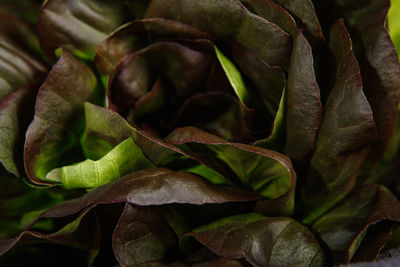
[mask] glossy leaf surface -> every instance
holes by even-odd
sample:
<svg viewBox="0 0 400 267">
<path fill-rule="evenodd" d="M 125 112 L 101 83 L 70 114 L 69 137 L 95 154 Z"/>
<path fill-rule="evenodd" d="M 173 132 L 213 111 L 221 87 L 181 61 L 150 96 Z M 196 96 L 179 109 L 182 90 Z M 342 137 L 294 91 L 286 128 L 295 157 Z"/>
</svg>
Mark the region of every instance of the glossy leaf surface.
<svg viewBox="0 0 400 267">
<path fill-rule="evenodd" d="M 225 218 L 205 226 L 200 227 L 186 235 L 191 236 L 218 255 L 233 259 L 239 259 L 243 258 L 250 263 L 257 266 L 324 266 L 324 257 L 321 249 L 311 233 L 303 226 L 297 222 L 289 218 L 282 217 L 270 218 L 257 214 L 246 214 L 237 216 Z M 284 249 L 285 253 L 281 253 Z"/>
</svg>

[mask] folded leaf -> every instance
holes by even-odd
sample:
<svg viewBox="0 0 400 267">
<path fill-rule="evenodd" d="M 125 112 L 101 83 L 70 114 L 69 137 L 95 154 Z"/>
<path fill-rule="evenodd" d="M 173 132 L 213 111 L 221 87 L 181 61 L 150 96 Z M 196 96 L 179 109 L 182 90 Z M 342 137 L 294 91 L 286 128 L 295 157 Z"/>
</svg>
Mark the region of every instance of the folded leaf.
<svg viewBox="0 0 400 267">
<path fill-rule="evenodd" d="M 292 53 L 288 77 L 287 102 L 288 107 L 286 121 L 286 142 L 285 153 L 292 159 L 299 162 L 307 162 L 312 154 L 318 130 L 321 122 L 322 110 L 320 99 L 320 91 L 314 73 L 312 51 L 310 46 L 303 35 L 299 33 L 295 38 Z"/>
<path fill-rule="evenodd" d="M 159 42 L 135 53 L 126 55 L 116 66 L 111 74 L 107 90 L 107 102 L 108 106 L 124 115 L 129 109 L 134 107 L 135 102 L 139 100 L 149 91 L 157 76 L 154 74 L 158 73 L 159 77 L 167 80 L 167 83 L 171 85 L 164 93 L 171 95 L 167 98 L 165 98 L 164 109 L 161 114 L 170 114 L 177 104 L 176 102 L 200 90 L 204 85 L 210 66 L 211 60 L 211 56 L 172 42 Z M 157 115 L 151 122 L 159 120 Z M 165 110 L 167 106 L 169 110 Z"/>
<path fill-rule="evenodd" d="M 400 222 L 400 202 L 391 194 L 389 190 L 382 186 L 372 185 L 359 188 L 353 192 L 343 201 L 319 219 L 313 224 L 312 228 L 330 249 L 336 264 L 347 263 L 352 259 L 354 255 L 358 255 L 359 260 L 375 260 L 376 257 L 380 250 L 389 239 L 391 231 L 393 225 L 388 225 L 386 220 Z M 358 250 L 364 247 L 369 248 L 360 254 Z"/>
<path fill-rule="evenodd" d="M 42 62 L 36 51 L 37 38 L 31 30 L 28 25 L 16 18 L 4 13 L 0 10 L 0 120 L 1 124 L 0 145 L 0 161 L 7 170 L 18 176 L 23 174 L 23 163 L 21 150 L 21 146 L 23 146 L 25 131 L 33 116 L 33 112 L 34 98 L 38 88 L 37 83 L 43 79 L 46 71 L 46 67 Z"/>
<path fill-rule="evenodd" d="M 231 141 L 246 143 L 250 142 L 263 136 L 268 132 L 269 126 L 255 109 L 246 108 L 236 97 L 231 94 L 224 92 L 212 92 L 199 93 L 192 96 L 185 101 L 178 111 L 171 127 L 173 129 L 186 126 L 193 126 L 204 130 L 208 132 L 224 138 L 225 139 Z"/>
<path fill-rule="evenodd" d="M 277 112 L 279 105 L 286 83 L 286 78 L 281 68 L 276 66 L 271 66 L 253 53 L 250 50 L 242 48 L 238 46 L 234 46 L 232 50 L 232 58 L 242 73 L 251 81 L 262 101 L 263 109 L 260 109 L 260 113 L 266 111 L 274 118 Z M 253 96 L 253 101 L 257 101 L 256 100 Z"/>
<path fill-rule="evenodd" d="M 47 174 L 45 179 L 52 182 L 61 183 L 66 188 L 94 188 L 113 181 L 117 180 L 128 173 L 156 166 L 144 156 L 140 148 L 135 143 L 132 138 L 128 138 L 114 148 L 99 160 L 95 161 L 88 159 L 82 162 L 72 165 L 54 169 Z"/>
<path fill-rule="evenodd" d="M 324 261 L 324 254 L 317 241 L 309 230 L 299 223 L 290 218 L 281 217 L 273 218 L 265 217 L 259 214 L 244 214 L 236 216 L 229 217 L 219 220 L 208 225 L 202 226 L 187 234 L 186 238 L 190 236 L 195 238 L 199 242 L 218 255 L 224 257 L 232 259 L 245 259 L 251 264 L 257 266 L 325 266 Z"/>
<path fill-rule="evenodd" d="M 63 217 L 69 215 L 74 214 L 87 207 L 100 204 L 122 203 L 125 202 L 135 205 L 143 206 L 168 204 L 173 203 L 178 203 L 200 205 L 207 203 L 246 202 L 257 200 L 259 198 L 256 194 L 236 188 L 228 186 L 217 186 L 211 184 L 198 175 L 186 172 L 177 172 L 162 168 L 154 168 L 132 173 L 123 177 L 118 181 L 106 184 L 93 190 L 79 198 L 64 202 L 45 211 L 40 217 L 44 218 L 49 217 Z"/>
<path fill-rule="evenodd" d="M 302 193 L 302 197 L 305 204 L 306 217 L 303 222 L 308 223 L 313 221 L 339 201 L 354 188 L 356 176 L 369 150 L 370 145 L 376 140 L 376 132 L 371 110 L 362 88 L 360 73 L 357 61 L 352 51 L 351 41 L 343 22 L 339 20 L 331 29 L 330 48 L 336 60 L 336 74 L 332 74 L 336 79 L 327 101 L 324 115 L 317 139 L 316 150 L 311 160 L 311 164 L 305 188 Z"/>
<path fill-rule="evenodd" d="M 139 50 L 150 44 L 160 41 L 166 41 L 172 39 L 176 40 L 185 38 L 196 39 L 211 39 L 211 36 L 196 29 L 190 26 L 176 21 L 159 18 L 148 19 L 136 20 L 121 27 L 109 36 L 96 47 L 96 65 L 102 75 L 105 75 L 109 73 L 114 65 L 124 56 L 134 51 Z"/>
<path fill-rule="evenodd" d="M 98 252 L 100 245 L 100 226 L 96 216 L 87 208 L 79 217 L 56 232 L 49 234 L 45 234 L 34 231 L 24 231 L 18 236 L 14 238 L 6 240 L 0 240 L 0 255 L 2 255 L 12 248 L 18 243 L 27 244 L 49 242 L 63 245 L 67 245 L 86 250 L 91 250 L 92 256 L 94 258 Z"/>
<path fill-rule="evenodd" d="M 35 48 L 35 43 L 37 42 L 37 38 L 31 30 L 28 25 L 18 19 L 7 14 L 0 13 L 0 95 L 0 101 L 8 95 L 24 86 L 38 82 L 42 80 L 47 69 L 36 53 Z"/>
<path fill-rule="evenodd" d="M 290 37 L 284 31 L 274 24 L 258 16 L 251 14 L 239 1 L 223 0 L 218 1 L 206 0 L 202 1 L 180 0 L 167 1 L 163 0 L 154 0 L 150 3 L 146 18 L 159 17 L 179 21 L 190 25 L 223 40 L 236 43 L 247 48 L 271 65 L 276 65 L 286 67 L 288 66 L 289 55 L 291 47 Z M 225 23 L 214 23 L 217 21 L 222 21 Z"/>
<path fill-rule="evenodd" d="M 103 2 L 92 0 L 75 0 L 71 1 L 59 0 L 49 0 L 44 3 L 39 14 L 38 27 L 38 31 L 42 48 L 51 59 L 54 59 L 54 50 L 61 47 L 80 57 L 94 57 L 94 47 L 101 42 L 116 28 L 124 23 L 124 6 L 121 1 L 111 2 Z"/>
<path fill-rule="evenodd" d="M 374 10 L 376 12 L 364 17 L 357 22 L 352 29 L 355 31 L 357 38 L 354 38 L 356 55 L 360 62 L 360 66 L 364 85 L 364 92 L 371 106 L 372 111 L 377 130 L 378 140 L 372 145 L 370 153 L 363 167 L 364 176 L 362 180 L 369 176 L 371 169 L 376 166 L 377 162 L 383 155 L 388 147 L 389 141 L 393 135 L 400 98 L 400 64 L 394 46 L 388 33 L 385 27 L 386 14 L 389 7 L 390 1 L 387 0 L 383 1 L 371 1 L 371 3 L 377 6 L 384 6 L 378 12 Z"/>
<path fill-rule="evenodd" d="M 0 215 L 1 213 L 0 222 L 0 239 L 9 238 L 13 237 L 21 232 L 24 228 L 24 224 L 21 222 L 23 218 L 27 214 L 34 211 L 47 208 L 57 203 L 60 200 L 56 198 L 48 191 L 35 189 L 27 186 L 21 178 L 13 176 L 12 174 L 8 173 L 0 166 Z"/>
<path fill-rule="evenodd" d="M 276 2 L 289 11 L 298 22 L 300 28 L 305 28 L 305 34 L 310 42 L 318 45 L 325 41 L 324 39 L 321 27 L 318 20 L 312 1 L 310 0 L 293 1 L 287 0 L 276 0 Z"/>
<path fill-rule="evenodd" d="M 270 200 L 260 201 L 258 211 L 267 214 L 281 214 L 288 215 L 293 212 L 294 204 L 294 188 L 296 181 L 296 175 L 289 159 L 285 156 L 274 151 L 265 149 L 258 147 L 236 143 L 231 143 L 225 140 L 202 131 L 193 127 L 178 128 L 165 139 L 170 143 L 176 145 L 192 157 L 198 159 L 209 167 L 218 172 L 232 181 L 259 193 L 263 197 Z"/>
<path fill-rule="evenodd" d="M 59 166 L 62 160 L 67 160 L 65 154 L 79 144 L 79 140 L 82 129 L 82 114 L 85 101 L 90 101 L 93 97 L 96 85 L 96 80 L 94 75 L 90 69 L 67 52 L 65 50 L 63 55 L 54 66 L 39 90 L 36 100 L 34 119 L 27 130 L 24 152 L 26 172 L 33 183 L 49 185 L 51 183 L 43 181 L 47 173 L 53 169 Z M 79 151 L 74 154 L 74 162 L 79 158 Z M 72 162 L 66 162 L 67 165 Z"/>
<path fill-rule="evenodd" d="M 311 46 L 297 27 L 293 19 L 287 12 L 274 2 L 270 0 L 263 1 L 255 0 L 245 0 L 244 2 L 248 4 L 259 15 L 267 20 L 272 22 L 288 32 L 293 37 L 293 45 L 290 58 L 289 72 L 287 79 L 287 91 L 286 132 L 285 154 L 297 163 L 305 164 L 309 159 L 313 152 L 317 133 L 321 122 L 322 110 L 320 98 L 320 91 L 315 76 L 313 56 Z"/>
<path fill-rule="evenodd" d="M 85 103 L 86 128 L 82 140 L 82 144 L 86 153 L 94 155 L 94 158 L 100 158 L 103 156 L 113 148 L 126 139 L 132 137 L 137 145 L 141 148 L 145 156 L 151 160 L 156 166 L 164 166 L 166 165 L 178 157 L 180 151 L 173 146 L 159 139 L 150 136 L 132 127 L 129 123 L 116 113 L 112 111 L 89 103 Z M 104 147 L 99 152 L 96 147 Z"/>
<path fill-rule="evenodd" d="M 101 158 L 114 147 L 127 138 L 132 137 L 137 145 L 142 149 L 144 155 L 155 165 L 161 167 L 172 167 L 176 170 L 184 170 L 198 174 L 216 184 L 229 184 L 228 180 L 220 174 L 208 167 L 203 165 L 201 161 L 197 158 L 193 158 L 178 148 L 160 139 L 155 138 L 130 126 L 123 118 L 116 113 L 110 110 L 88 103 L 85 104 L 86 124 L 86 129 L 82 139 L 82 145 L 87 155 L 91 155 L 95 159 Z"/>
<path fill-rule="evenodd" d="M 393 1 L 387 0 L 371 0 L 366 3 L 360 2 L 355 5 L 342 1 L 333 1 L 336 6 L 335 8 L 342 12 L 352 34 L 355 54 L 359 62 L 362 76 L 365 95 L 370 103 L 377 130 L 378 140 L 372 145 L 371 150 L 363 166 L 359 176 L 360 183 L 373 183 L 378 182 L 371 176 L 379 160 L 384 154 L 393 135 L 400 98 L 400 65 L 396 51 L 388 32 L 386 28 L 386 20 L 388 11 Z"/>
<path fill-rule="evenodd" d="M 227 76 L 229 81 L 237 96 L 242 103 L 247 106 L 251 105 L 251 97 L 248 90 L 247 89 L 240 72 L 239 71 L 233 63 L 233 62 L 228 59 L 215 45 L 214 47 L 218 59 Z"/>
<path fill-rule="evenodd" d="M 35 99 L 36 89 L 32 84 L 19 89 L 3 99 L 0 103 L 0 161 L 7 170 L 17 176 L 21 176 L 24 172 L 23 163 L 23 155 L 22 155 L 25 131 L 33 117 L 34 103 Z"/>
</svg>

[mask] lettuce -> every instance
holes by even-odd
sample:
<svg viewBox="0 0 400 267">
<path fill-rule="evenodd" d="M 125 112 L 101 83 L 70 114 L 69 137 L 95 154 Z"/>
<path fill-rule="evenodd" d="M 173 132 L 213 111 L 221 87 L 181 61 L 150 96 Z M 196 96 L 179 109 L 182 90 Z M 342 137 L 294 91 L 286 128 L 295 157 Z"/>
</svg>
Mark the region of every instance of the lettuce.
<svg viewBox="0 0 400 267">
<path fill-rule="evenodd" d="M 283 0 L 153 0 L 111 1 L 89 0 L 3 1 L 0 7 L 0 265 L 155 266 L 332 266 L 362 261 L 373 261 L 399 245 L 400 202 L 395 196 L 400 194 L 399 171 L 399 139 L 400 64 L 391 37 L 397 43 L 396 5 L 387 19 L 390 0 L 353 1 Z"/>
</svg>

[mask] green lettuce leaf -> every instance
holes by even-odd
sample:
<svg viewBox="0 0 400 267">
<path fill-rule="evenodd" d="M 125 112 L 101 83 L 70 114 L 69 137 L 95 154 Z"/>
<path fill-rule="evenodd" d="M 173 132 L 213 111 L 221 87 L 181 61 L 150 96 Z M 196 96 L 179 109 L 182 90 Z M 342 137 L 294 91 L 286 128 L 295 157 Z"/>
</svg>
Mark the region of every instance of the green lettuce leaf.
<svg viewBox="0 0 400 267">
<path fill-rule="evenodd" d="M 48 181 L 60 183 L 66 188 L 94 188 L 107 183 L 114 181 L 131 172 L 154 167 L 156 166 L 146 158 L 139 147 L 135 143 L 132 138 L 128 138 L 115 147 L 113 149 L 100 159 L 95 161 L 88 159 L 82 162 L 72 165 L 54 169 L 47 174 L 45 178 Z"/>
<path fill-rule="evenodd" d="M 391 38 L 395 46 L 397 52 L 399 55 L 400 49 L 400 21 L 398 18 L 400 15 L 400 1 L 394 0 L 391 1 L 391 6 L 388 13 L 388 27 Z"/>
<path fill-rule="evenodd" d="M 214 48 L 218 59 L 227 76 L 230 83 L 236 94 L 241 102 L 247 106 L 249 106 L 249 105 L 251 101 L 251 96 L 250 96 L 243 79 L 241 74 L 237 68 L 232 61 L 227 58 L 215 45 Z"/>
</svg>

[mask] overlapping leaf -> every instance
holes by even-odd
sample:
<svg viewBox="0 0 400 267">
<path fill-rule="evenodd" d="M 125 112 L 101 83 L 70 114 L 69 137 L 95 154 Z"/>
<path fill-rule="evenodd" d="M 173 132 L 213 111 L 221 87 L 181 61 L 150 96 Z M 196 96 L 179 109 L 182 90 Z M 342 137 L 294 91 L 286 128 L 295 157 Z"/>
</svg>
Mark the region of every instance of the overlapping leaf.
<svg viewBox="0 0 400 267">
<path fill-rule="evenodd" d="M 157 41 L 178 40 L 183 38 L 198 39 L 212 39 L 209 35 L 198 30 L 188 25 L 176 21 L 159 18 L 148 19 L 136 20 L 123 26 L 109 36 L 101 43 L 96 47 L 96 65 L 100 72 L 100 73 L 104 75 L 110 72 L 113 66 L 125 55 L 136 50 L 139 50 L 152 43 Z"/>
<path fill-rule="evenodd" d="M 325 258 L 333 258 L 334 264 L 374 260 L 391 236 L 391 230 L 400 220 L 400 203 L 387 188 L 380 185 L 359 186 L 360 183 L 380 182 L 398 194 L 398 135 L 391 141 L 393 146 L 383 157 L 392 136 L 400 95 L 400 66 L 385 26 L 389 0 L 352 1 L 270 0 L 134 0 L 130 1 L 46 0 L 39 14 L 40 43 L 51 62 L 65 50 L 36 94 L 46 70 L 37 41 L 30 28 L 36 19 L 32 12 L 19 13 L 29 2 L 22 0 L 13 6 L 5 0 L 0 10 L 0 163 L 0 208 L 1 238 L 15 236 L 29 225 L 34 227 L 12 239 L 0 241 L 0 255 L 14 248 L 1 259 L 0 264 L 9 265 L 15 254 L 37 249 L 36 245 L 20 251 L 17 247 L 38 242 L 51 242 L 50 248 L 65 245 L 79 248 L 73 255 L 89 255 L 88 264 L 92 264 L 99 248 L 99 224 L 102 234 L 99 264 L 119 264 L 123 266 L 141 265 L 240 266 L 323 266 L 332 264 Z M 22 151 L 29 180 L 38 185 L 64 185 L 48 190 L 24 189 L 22 182 L 7 172 L 23 177 Z M 263 216 L 294 216 L 312 227 L 312 233 L 291 218 Z M 70 197 L 69 192 L 78 198 L 57 205 L 43 212 L 39 210 Z M 398 246 L 398 228 L 395 233 L 387 249 Z M 9 12 L 28 21 L 27 25 L 3 12 Z M 325 44 L 323 33 L 330 29 L 329 46 Z M 58 259 L 49 249 L 47 260 Z M 299 179 L 295 204 L 296 171 Z M 89 103 L 106 103 L 107 109 Z M 86 188 L 89 192 L 67 189 Z"/>
<path fill-rule="evenodd" d="M 17 176 L 21 175 L 23 172 L 23 156 L 21 152 L 23 150 L 24 134 L 33 116 L 33 109 L 35 96 L 37 91 L 34 87 L 34 85 L 27 85 L 12 93 L 0 101 L 0 121 L 1 125 L 0 127 L 1 131 L 0 138 L 0 161 L 7 170 Z"/>
<path fill-rule="evenodd" d="M 244 202 L 257 200 L 259 198 L 256 194 L 236 188 L 228 186 L 217 186 L 211 184 L 198 175 L 186 172 L 177 172 L 163 168 L 153 168 L 132 173 L 115 182 L 109 183 L 99 187 L 79 198 L 64 202 L 45 211 L 41 216 L 42 218 L 53 217 L 62 217 L 76 213 L 88 206 L 103 204 L 119 203 L 126 202 L 135 205 L 143 206 L 156 205 L 160 205 L 172 203 L 179 203 L 199 205 L 209 203 Z"/>
<path fill-rule="evenodd" d="M 221 137 L 227 140 L 232 141 L 247 143 L 266 135 L 268 132 L 268 127 L 264 121 L 265 117 L 259 115 L 255 109 L 250 109 L 244 106 L 236 97 L 228 92 L 212 92 L 198 93 L 187 99 L 179 109 L 173 121 L 173 128 L 188 126 L 196 127 Z"/>
<path fill-rule="evenodd" d="M 46 71 L 46 67 L 37 56 L 35 48 L 36 48 L 37 38 L 28 26 L 23 22 L 14 17 L 0 12 L 0 79 L 0 101 L 5 97 L 14 91 L 19 89 L 24 86 L 40 81 Z"/>
<path fill-rule="evenodd" d="M 71 1 L 59 0 L 49 0 L 44 3 L 39 15 L 38 28 L 40 40 L 42 48 L 49 57 L 55 59 L 54 50 L 61 47 L 82 58 L 93 58 L 96 45 L 106 39 L 108 34 L 124 23 L 126 8 L 122 1 L 109 2 L 90 0 L 75 0 Z"/>
<path fill-rule="evenodd" d="M 291 42 L 290 37 L 281 29 L 274 24 L 258 16 L 252 14 L 238 1 L 223 0 L 218 2 L 209 0 L 205 1 L 177 0 L 173 1 L 155 0 L 151 1 L 146 17 L 150 18 L 159 17 L 179 21 L 193 26 L 196 28 L 229 42 L 234 42 L 247 48 L 271 65 L 275 65 L 287 67 L 288 65 Z M 215 23 L 215 21 L 223 21 L 223 23 Z M 262 40 L 270 40 L 267 42 Z"/>
<path fill-rule="evenodd" d="M 363 80 L 364 91 L 372 109 L 378 135 L 378 140 L 372 147 L 363 169 L 360 179 L 364 180 L 369 177 L 378 160 L 382 157 L 386 149 L 393 134 L 400 97 L 400 93 L 398 89 L 400 86 L 400 67 L 398 58 L 393 44 L 385 27 L 385 23 L 387 12 L 390 6 L 390 0 L 378 1 L 380 0 L 374 0 L 365 5 L 358 5 L 349 12 L 345 12 L 345 17 L 353 34 L 353 40 L 355 44 L 355 53 L 360 63 L 360 67 Z M 335 3 L 342 11 L 347 9 L 347 4 L 335 1 Z"/>
<path fill-rule="evenodd" d="M 85 104 L 86 128 L 82 140 L 83 148 L 87 155 L 91 155 L 92 158 L 97 159 L 103 156 L 113 148 L 129 137 L 132 137 L 136 143 L 142 150 L 145 156 L 151 160 L 155 165 L 160 166 L 166 165 L 176 158 L 179 150 L 167 143 L 143 133 L 130 126 L 127 121 L 116 113 L 110 110 L 88 103 Z"/>
<path fill-rule="evenodd" d="M 47 208 L 57 203 L 58 199 L 53 196 L 50 192 L 37 190 L 29 187 L 20 179 L 7 172 L 0 166 L 0 215 L 1 213 L 0 222 L 1 227 L 0 232 L 0 238 L 3 239 L 12 237 L 19 234 L 23 230 L 23 226 L 21 222 L 24 216 L 30 212 Z M 41 227 L 46 226 L 43 223 Z"/>
<path fill-rule="evenodd" d="M 317 220 L 312 227 L 331 250 L 334 259 L 336 263 L 348 263 L 354 257 L 359 261 L 368 261 L 375 260 L 380 250 L 390 238 L 390 235 L 393 223 L 388 222 L 400 222 L 400 202 L 392 195 L 388 189 L 382 186 L 372 185 L 368 185 L 360 188 L 351 193 L 348 197 L 333 209 Z"/>
<path fill-rule="evenodd" d="M 311 43 L 320 44 L 324 41 L 323 33 L 316 14 L 312 1 L 310 0 L 293 1 L 287 0 L 277 0 L 276 2 L 279 4 L 292 14 L 294 18 L 298 20 L 299 27 L 302 28 L 304 27 L 306 31 L 306 35 L 311 42 Z"/>
<path fill-rule="evenodd" d="M 181 99 L 187 97 L 200 89 L 204 84 L 210 65 L 211 57 L 206 54 L 198 52 L 176 43 L 166 42 L 159 42 L 135 53 L 126 55 L 115 68 L 112 73 L 110 79 L 107 93 L 108 99 L 108 105 L 113 109 L 126 115 L 128 109 L 134 107 L 135 102 L 146 94 L 150 89 L 156 78 L 155 72 L 172 84 L 172 89 L 169 91 L 163 88 L 165 94 L 171 95 L 162 103 L 172 109 L 176 102 L 176 98 Z M 170 113 L 172 111 L 168 110 L 166 112 Z"/>
<path fill-rule="evenodd" d="M 32 244 L 42 242 L 50 242 L 63 245 L 66 245 L 81 249 L 91 249 L 93 254 L 91 260 L 93 260 L 99 250 L 100 234 L 100 230 L 99 223 L 95 215 L 91 212 L 89 207 L 79 217 L 56 232 L 49 234 L 45 234 L 34 231 L 24 231 L 18 236 L 14 238 L 6 240 L 0 240 L 0 255 L 2 255 L 12 248 L 17 244 Z M 89 259 L 90 264 L 90 258 Z"/>
<path fill-rule="evenodd" d="M 16 175 L 20 175 L 23 171 L 23 167 L 21 149 L 23 145 L 25 132 L 28 125 L 33 116 L 33 108 L 35 95 L 38 87 L 37 83 L 43 79 L 46 71 L 46 67 L 41 61 L 37 53 L 36 49 L 37 38 L 31 30 L 26 24 L 14 17 L 5 14 L 0 11 L 0 120 L 1 124 L 0 145 L 0 161 L 5 168 Z"/>
<path fill-rule="evenodd" d="M 250 50 L 242 48 L 238 46 L 233 46 L 233 59 L 242 73 L 246 75 L 250 79 L 262 101 L 263 108 L 259 110 L 270 112 L 269 113 L 274 118 L 277 112 L 283 91 L 286 85 L 286 78 L 281 68 L 276 66 L 271 66 L 253 53 Z"/>
<path fill-rule="evenodd" d="M 281 217 L 270 218 L 257 214 L 244 214 L 242 215 L 225 218 L 204 226 L 199 227 L 186 235 L 194 237 L 199 242 L 218 255 L 232 259 L 244 259 L 253 265 L 260 266 L 324 266 L 324 254 L 318 243 L 309 230 L 297 222 L 289 218 Z"/>
<path fill-rule="evenodd" d="M 233 182 L 257 192 L 262 196 L 270 200 L 259 201 L 257 211 L 267 214 L 274 214 L 289 215 L 293 212 L 294 204 L 294 189 L 296 181 L 296 175 L 289 159 L 285 156 L 277 152 L 249 145 L 228 142 L 223 139 L 192 127 L 177 129 L 167 137 L 167 141 L 176 145 L 194 158 L 198 159 L 205 164 L 227 177 Z"/>
<path fill-rule="evenodd" d="M 308 161 L 313 151 L 315 141 L 321 118 L 322 109 L 320 99 L 320 94 L 314 71 L 312 51 L 311 47 L 303 35 L 296 26 L 295 22 L 287 12 L 272 1 L 245 0 L 244 2 L 254 9 L 255 12 L 267 20 L 276 24 L 289 33 L 290 33 L 293 39 L 293 46 L 291 52 L 289 70 L 287 81 L 287 98 L 286 127 L 286 133 L 285 152 L 289 157 L 297 162 L 304 163 Z"/>
<path fill-rule="evenodd" d="M 330 93 L 326 105 L 326 109 L 318 135 L 315 152 L 312 158 L 306 186 L 302 193 L 302 197 L 305 204 L 306 216 L 304 222 L 309 223 L 326 211 L 345 196 L 354 187 L 357 174 L 369 150 L 371 144 L 375 141 L 376 135 L 375 125 L 372 116 L 372 112 L 368 102 L 362 90 L 362 83 L 358 65 L 352 50 L 350 38 L 342 20 L 334 24 L 331 30 L 330 48 L 336 61 L 336 73 L 332 74 L 337 79 Z"/>
<path fill-rule="evenodd" d="M 34 183 L 41 184 L 50 184 L 43 180 L 48 172 L 59 166 L 62 160 L 68 165 L 66 153 L 72 149 L 74 149 L 79 142 L 79 137 L 82 130 L 83 108 L 84 101 L 90 101 L 95 93 L 96 80 L 94 75 L 90 69 L 67 52 L 65 50 L 63 55 L 53 67 L 45 81 L 40 88 L 36 100 L 34 119 L 27 130 L 24 152 L 26 170 L 29 177 Z M 74 162 L 80 157 L 79 150 L 74 153 Z"/>
</svg>

